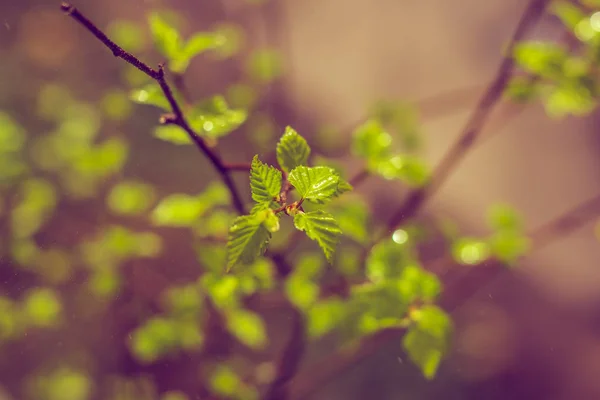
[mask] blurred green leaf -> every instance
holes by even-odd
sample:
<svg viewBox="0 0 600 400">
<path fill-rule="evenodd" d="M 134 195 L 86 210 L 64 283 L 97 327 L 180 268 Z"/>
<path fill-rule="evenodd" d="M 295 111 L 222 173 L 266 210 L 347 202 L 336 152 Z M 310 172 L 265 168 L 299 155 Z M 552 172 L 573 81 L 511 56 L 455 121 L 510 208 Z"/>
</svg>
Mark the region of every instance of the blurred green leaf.
<svg viewBox="0 0 600 400">
<path fill-rule="evenodd" d="M 186 227 L 193 226 L 201 216 L 211 209 L 218 206 L 229 204 L 229 194 L 226 188 L 221 184 L 214 183 L 209 185 L 200 195 L 194 196 L 183 194 L 174 194 L 162 199 L 153 211 L 151 216 L 153 224 L 161 226 Z"/>
<path fill-rule="evenodd" d="M 523 229 L 523 222 L 520 216 L 513 207 L 505 204 L 493 204 L 488 210 L 488 216 L 487 214 L 488 223 L 491 227 L 497 230 L 519 230 Z"/>
<path fill-rule="evenodd" d="M 152 186 L 142 182 L 132 181 L 124 181 L 115 185 L 110 191 L 106 199 L 109 209 L 117 214 L 128 215 L 136 215 L 147 211 L 154 201 L 155 197 L 155 193 Z"/>
<path fill-rule="evenodd" d="M 219 95 L 202 102 L 195 106 L 188 116 L 190 126 L 201 135 L 210 138 L 218 138 L 226 135 L 232 132 L 241 126 L 246 120 L 248 116 L 246 110 L 240 109 L 231 109 L 224 97 Z"/>
<path fill-rule="evenodd" d="M 414 362 L 421 370 L 424 376 L 429 379 L 433 378 L 437 372 L 439 366 L 448 349 L 450 336 L 452 332 L 452 323 L 448 315 L 442 310 L 435 306 L 425 306 L 419 310 L 414 312 L 411 317 L 414 322 L 409 328 L 403 339 L 403 346 L 412 362 Z"/>
<path fill-rule="evenodd" d="M 528 42 L 522 42 L 516 45 L 513 54 L 518 65 L 528 72 L 544 77 L 551 78 L 560 77 L 563 65 L 567 58 L 567 55 L 564 49 L 553 43 L 547 42 L 541 42 L 532 41 Z"/>
<path fill-rule="evenodd" d="M 353 137 L 353 152 L 358 156 L 363 157 L 372 162 L 377 161 L 389 156 L 391 152 L 392 139 L 391 135 L 387 132 L 378 120 L 372 119 L 359 126 L 354 132 Z"/>
<path fill-rule="evenodd" d="M 271 233 L 264 223 L 268 213 L 264 212 L 258 212 L 260 213 L 237 217 L 230 228 L 227 246 L 228 250 L 228 270 L 238 264 L 249 264 L 255 261 L 256 258 L 264 253 L 271 237 Z"/>
<path fill-rule="evenodd" d="M 161 89 L 156 82 L 152 82 L 139 89 L 132 90 L 130 94 L 130 99 L 134 102 L 138 104 L 148 105 L 152 105 L 162 109 L 166 111 L 170 111 L 170 105 L 164 94 Z"/>
<path fill-rule="evenodd" d="M 304 213 L 300 212 L 294 216 L 294 224 L 297 229 L 305 232 L 309 238 L 317 242 L 323 251 L 328 261 L 332 264 L 336 246 L 342 233 L 337 222 L 331 214 L 321 210 Z"/>
<path fill-rule="evenodd" d="M 253 349 L 263 348 L 267 343 L 267 336 L 266 329 L 262 320 L 259 315 L 253 312 L 242 309 L 229 311 L 226 316 L 227 324 L 227 329 L 242 343 Z"/>
<path fill-rule="evenodd" d="M 101 106 L 105 115 L 110 119 L 116 121 L 123 121 L 131 115 L 132 107 L 129 98 L 125 92 L 117 89 L 111 89 L 105 92 L 101 101 Z"/>
<path fill-rule="evenodd" d="M 330 199 L 336 195 L 338 191 L 338 186 L 340 179 L 333 169 L 321 166 L 313 167 L 298 166 L 289 173 L 288 180 L 297 190 L 301 197 L 309 201 L 318 202 L 322 202 Z"/>
<path fill-rule="evenodd" d="M 530 239 L 525 236 L 521 233 L 517 231 L 503 230 L 504 231 L 499 231 L 492 236 L 489 242 L 489 246 L 491 254 L 500 260 L 510 265 L 517 261 L 519 258 L 528 252 L 530 245 Z"/>
<path fill-rule="evenodd" d="M 168 59 L 172 59 L 177 57 L 183 46 L 183 41 L 177 29 L 166 21 L 157 13 L 153 11 L 150 15 L 148 20 L 152 37 L 154 44 L 159 52 Z"/>
<path fill-rule="evenodd" d="M 177 329 L 177 324 L 170 320 L 160 317 L 153 317 L 135 330 L 131 335 L 131 350 L 136 358 L 143 363 L 151 363 L 174 350 L 176 348 L 178 340 Z"/>
<path fill-rule="evenodd" d="M 253 157 L 250 174 L 250 183 L 253 200 L 258 203 L 268 203 L 273 202 L 274 198 L 278 197 L 281 190 L 282 183 L 282 173 L 275 168 L 261 162 L 257 155 Z"/>
<path fill-rule="evenodd" d="M 392 279 L 397 279 L 401 277 L 402 272 L 406 266 L 412 263 L 414 259 L 410 248 L 404 245 L 398 244 L 392 241 L 385 241 L 378 244 L 373 247 L 366 262 L 366 276 L 372 282 L 377 283 Z"/>
<path fill-rule="evenodd" d="M 176 145 L 189 145 L 193 144 L 191 139 L 187 132 L 180 127 L 176 125 L 163 125 L 157 126 L 154 130 L 154 136 L 159 139 Z"/>
<path fill-rule="evenodd" d="M 287 297 L 290 301 L 293 304 L 301 310 L 307 310 L 317 301 L 320 293 L 320 289 L 319 285 L 308 278 L 294 273 L 287 278 L 284 285 L 284 289 Z"/>
<path fill-rule="evenodd" d="M 39 388 L 41 393 L 41 398 L 45 400 L 86 400 L 92 397 L 93 389 L 93 383 L 89 376 L 80 371 L 68 368 L 60 368 L 54 371 L 48 376 L 40 382 L 41 384 Z"/>
<path fill-rule="evenodd" d="M 223 35 L 206 32 L 198 32 L 190 37 L 178 50 L 175 56 L 171 56 L 169 67 L 174 73 L 183 73 L 187 68 L 191 60 L 198 55 L 206 51 L 218 47 L 224 40 Z"/>
<path fill-rule="evenodd" d="M 247 65 L 247 70 L 250 77 L 254 80 L 260 83 L 268 83 L 280 77 L 283 73 L 283 63 L 280 55 L 278 51 L 271 49 L 258 49 L 251 53 Z"/>
<path fill-rule="evenodd" d="M 301 136 L 292 128 L 288 126 L 279 141 L 276 150 L 278 163 L 283 170 L 288 173 L 297 167 L 306 165 L 311 151 L 305 139 Z"/>
<path fill-rule="evenodd" d="M 165 306 L 171 315 L 178 316 L 195 316 L 199 314 L 202 309 L 203 303 L 203 298 L 199 289 L 196 284 L 187 284 L 189 285 L 170 287 L 163 293 L 162 300 Z"/>
<path fill-rule="evenodd" d="M 342 300 L 334 297 L 330 297 L 317 303 L 312 307 L 310 309 L 307 316 L 308 321 L 307 326 L 308 333 L 311 338 L 318 338 L 332 331 L 343 319 L 345 315 L 346 306 Z"/>
<path fill-rule="evenodd" d="M 454 241 L 452 245 L 452 253 L 453 257 L 458 263 L 468 265 L 476 265 L 482 262 L 488 258 L 490 254 L 490 248 L 486 241 L 475 238 L 463 237 L 465 238 L 460 238 Z"/>
<path fill-rule="evenodd" d="M 234 371 L 227 366 L 221 364 L 213 373 L 211 377 L 210 385 L 213 392 L 219 395 L 230 397 L 234 395 L 239 393 L 239 388 L 243 385 L 240 379 Z"/>
<path fill-rule="evenodd" d="M 575 82 L 564 83 L 559 86 L 554 88 L 544 99 L 544 105 L 547 113 L 552 117 L 559 118 L 571 114 L 577 116 L 582 116 L 587 114 L 595 108 L 596 102 L 594 95 L 590 88 Z"/>
<path fill-rule="evenodd" d="M 430 174 L 429 168 L 425 162 L 418 157 L 407 155 L 398 155 L 381 160 L 376 165 L 375 170 L 378 174 L 389 180 L 394 179 L 400 179 L 413 186 L 422 186 L 428 181 Z"/>
<path fill-rule="evenodd" d="M 52 326 L 60 322 L 62 311 L 62 304 L 60 299 L 55 291 L 47 288 L 35 288 L 27 292 L 23 301 L 24 311 L 29 322 L 35 326 L 45 327 Z"/>
<path fill-rule="evenodd" d="M 36 233 L 43 225 L 51 215 L 55 208 L 58 201 L 57 196 L 57 192 L 53 185 L 46 180 L 35 178 L 31 178 L 21 184 L 19 202 L 12 210 L 11 217 L 12 232 L 16 238 L 26 238 Z"/>
<path fill-rule="evenodd" d="M 4 112 L 0 111 L 0 154 L 3 158 L 8 153 L 12 153 L 20 151 L 24 146 L 26 139 L 25 131 L 11 116 Z"/>
<path fill-rule="evenodd" d="M 146 37 L 140 24 L 134 21 L 120 20 L 112 21 L 107 29 L 107 35 L 124 49 L 129 52 L 138 53 L 146 49 Z"/>
</svg>

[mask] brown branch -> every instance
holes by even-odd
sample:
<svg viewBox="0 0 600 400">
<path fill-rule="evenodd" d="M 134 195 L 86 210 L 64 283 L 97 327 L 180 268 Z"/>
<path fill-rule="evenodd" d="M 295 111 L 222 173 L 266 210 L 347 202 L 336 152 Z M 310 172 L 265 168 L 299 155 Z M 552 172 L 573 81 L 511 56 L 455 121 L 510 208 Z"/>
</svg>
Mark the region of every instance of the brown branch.
<svg viewBox="0 0 600 400">
<path fill-rule="evenodd" d="M 115 57 L 120 58 L 138 69 L 157 82 L 162 90 L 172 110 L 173 118 L 168 122 L 178 125 L 185 131 L 196 146 L 209 160 L 220 176 L 224 184 L 228 187 L 233 204 L 236 210 L 241 214 L 245 214 L 245 208 L 240 195 L 227 169 L 218 154 L 211 149 L 204 141 L 190 126 L 186 120 L 180 106 L 176 100 L 170 87 L 166 80 L 164 68 L 162 64 L 156 69 L 152 68 L 133 55 L 127 52 L 106 36 L 106 34 L 102 31 L 76 8 L 68 3 L 64 2 L 60 5 L 62 10 L 80 24 L 92 34 L 109 49 L 110 49 Z"/>
<path fill-rule="evenodd" d="M 510 78 L 514 63 L 512 56 L 513 48 L 523 37 L 531 25 L 541 17 L 548 0 L 531 0 L 523 14 L 510 40 L 504 57 L 497 71 L 494 79 L 483 95 L 462 131 L 459 138 L 446 154 L 434 172 L 428 184 L 410 193 L 398 211 L 389 218 L 387 226 L 389 232 L 413 217 L 429 198 L 434 195 L 455 169 L 459 163 L 472 148 L 474 144 L 479 137 L 495 105 L 499 101 Z"/>
</svg>

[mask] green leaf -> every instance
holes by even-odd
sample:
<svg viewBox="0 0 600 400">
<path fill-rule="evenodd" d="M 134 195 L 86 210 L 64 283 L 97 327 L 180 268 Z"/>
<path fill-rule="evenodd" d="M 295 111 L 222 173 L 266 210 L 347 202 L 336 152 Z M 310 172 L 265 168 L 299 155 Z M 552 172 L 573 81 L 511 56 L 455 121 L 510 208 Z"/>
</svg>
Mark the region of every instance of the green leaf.
<svg viewBox="0 0 600 400">
<path fill-rule="evenodd" d="M 391 151 L 392 139 L 391 135 L 387 132 L 378 120 L 372 118 L 360 126 L 354 131 L 353 138 L 353 152 L 357 155 L 365 158 L 370 161 L 378 161 L 389 156 Z"/>
<path fill-rule="evenodd" d="M 490 253 L 500 260 L 510 265 L 514 264 L 519 258 L 526 254 L 530 246 L 530 239 L 519 232 L 507 231 L 499 231 L 491 237 L 489 246 L 490 246 Z"/>
<path fill-rule="evenodd" d="M 155 193 L 152 186 L 142 182 L 134 181 L 124 181 L 115 185 L 108 194 L 106 201 L 110 210 L 118 214 L 125 215 L 136 215 L 145 212 L 151 205 L 155 198 Z"/>
<path fill-rule="evenodd" d="M 257 49 L 250 56 L 247 65 L 247 70 L 251 78 L 259 83 L 268 83 L 280 77 L 283 71 L 283 67 L 280 54 L 276 50 L 268 49 Z"/>
<path fill-rule="evenodd" d="M 453 257 L 458 263 L 468 265 L 476 265 L 482 262 L 488 258 L 490 253 L 490 249 L 488 243 L 480 239 L 465 237 L 456 240 L 452 245 L 452 253 Z"/>
<path fill-rule="evenodd" d="M 375 171 L 380 175 L 389 180 L 394 179 L 399 179 L 413 186 L 422 186 L 428 181 L 430 174 L 429 168 L 425 162 L 418 157 L 407 155 L 398 155 L 382 160 L 375 165 Z"/>
<path fill-rule="evenodd" d="M 529 42 L 521 42 L 515 46 L 513 55 L 518 65 L 527 71 L 543 77 L 556 78 L 561 76 L 563 64 L 567 58 L 567 54 L 564 49 L 553 43 L 547 42 L 540 42 L 533 41 Z"/>
<path fill-rule="evenodd" d="M 568 115 L 581 116 L 588 114 L 596 107 L 596 101 L 593 93 L 589 88 L 577 83 L 569 82 L 564 83 L 560 86 L 553 89 L 551 93 L 544 99 L 544 106 L 549 116 L 557 118 L 563 117 Z"/>
<path fill-rule="evenodd" d="M 362 244 L 366 244 L 369 239 L 369 211 L 366 203 L 361 198 L 349 196 L 339 201 L 336 201 L 330 209 L 331 213 L 338 222 L 341 229 L 345 235 Z"/>
<path fill-rule="evenodd" d="M 228 252 L 228 270 L 238 264 L 250 264 L 255 261 L 257 257 L 263 254 L 271 237 L 271 233 L 264 223 L 267 216 L 267 212 L 258 212 L 260 213 L 237 217 L 230 228 L 227 246 Z"/>
<path fill-rule="evenodd" d="M 332 215 L 321 210 L 306 213 L 300 212 L 294 216 L 294 224 L 297 229 L 301 231 L 305 231 L 309 238 L 316 241 L 323 251 L 328 261 L 332 264 L 335 251 L 339 238 L 342 233 L 337 222 Z"/>
<path fill-rule="evenodd" d="M 425 306 L 419 310 L 414 312 L 411 316 L 415 323 L 409 329 L 403 339 L 403 346 L 409 357 L 421 370 L 424 376 L 429 379 L 433 378 L 437 372 L 439 366 L 449 347 L 449 341 L 452 330 L 452 323 L 449 316 L 441 309 L 435 306 Z"/>
<path fill-rule="evenodd" d="M 157 49 L 161 54 L 169 59 L 176 58 L 182 47 L 182 39 L 176 28 L 170 25 L 157 13 L 151 13 L 148 20 L 153 41 Z"/>
<path fill-rule="evenodd" d="M 208 32 L 198 32 L 189 38 L 169 64 L 169 68 L 176 73 L 183 73 L 187 68 L 191 60 L 198 55 L 206 51 L 218 47 L 222 37 L 216 34 Z"/>
<path fill-rule="evenodd" d="M 277 160 L 280 166 L 285 172 L 289 172 L 299 166 L 306 165 L 311 151 L 305 139 L 301 136 L 292 128 L 288 126 L 277 145 L 276 151 L 277 155 Z"/>
<path fill-rule="evenodd" d="M 258 203 L 270 203 L 274 198 L 278 196 L 281 190 L 282 182 L 282 172 L 261 162 L 256 154 L 253 159 L 251 166 L 250 183 L 252 194 L 252 199 Z"/>
<path fill-rule="evenodd" d="M 242 309 L 231 311 L 226 315 L 228 330 L 241 342 L 249 347 L 256 349 L 264 347 L 267 342 L 267 336 L 266 329 L 262 320 L 258 314 Z"/>
<path fill-rule="evenodd" d="M 330 199 L 337 195 L 340 178 L 332 168 L 320 166 L 316 167 L 312 167 L 299 166 L 292 170 L 289 175 L 288 180 L 298 191 L 302 198 L 311 201 L 321 203 Z"/>
<path fill-rule="evenodd" d="M 406 266 L 411 264 L 414 260 L 411 250 L 408 246 L 399 244 L 392 241 L 385 241 L 378 244 L 372 249 L 366 262 L 366 276 L 371 282 L 378 283 L 390 279 L 397 279 L 401 277 L 402 272 Z"/>
<path fill-rule="evenodd" d="M 333 330 L 344 318 L 348 306 L 338 298 L 333 297 L 321 301 L 311 307 L 307 315 L 308 325 L 307 329 L 308 333 L 311 338 L 319 338 Z"/>
<path fill-rule="evenodd" d="M 495 204 L 488 209 L 488 216 L 487 214 L 488 223 L 491 227 L 497 230 L 521 230 L 523 227 L 523 222 L 521 218 L 514 208 L 505 204 Z"/>
<path fill-rule="evenodd" d="M 181 127 L 174 125 L 162 125 L 155 128 L 154 132 L 154 136 L 159 139 L 176 145 L 189 145 L 193 143 L 188 134 Z"/>
<path fill-rule="evenodd" d="M 132 90 L 129 96 L 132 101 L 139 104 L 152 105 L 167 111 L 171 109 L 169 103 L 161 89 L 154 81 L 141 88 Z"/>
<path fill-rule="evenodd" d="M 23 304 L 25 316 L 32 325 L 45 327 L 54 325 L 60 321 L 62 310 L 62 303 L 55 290 L 44 288 L 36 288 L 30 290 L 26 295 Z"/>
<path fill-rule="evenodd" d="M 240 109 L 230 109 L 225 98 L 219 95 L 211 98 L 196 105 L 188 115 L 188 119 L 191 127 L 202 136 L 213 138 L 217 138 L 222 137 L 232 132 L 242 125 L 247 119 L 248 115 L 246 110 Z"/>
</svg>

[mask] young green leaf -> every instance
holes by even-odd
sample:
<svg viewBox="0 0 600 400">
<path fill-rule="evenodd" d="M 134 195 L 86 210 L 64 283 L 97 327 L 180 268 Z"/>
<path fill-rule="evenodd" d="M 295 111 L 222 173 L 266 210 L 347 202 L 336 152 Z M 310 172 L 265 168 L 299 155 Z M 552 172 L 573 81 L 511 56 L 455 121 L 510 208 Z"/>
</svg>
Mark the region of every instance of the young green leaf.
<svg viewBox="0 0 600 400">
<path fill-rule="evenodd" d="M 332 264 L 335 251 L 339 238 L 342 233 L 337 222 L 330 213 L 320 210 L 306 213 L 300 212 L 294 216 L 294 224 L 297 229 L 301 231 L 305 231 L 309 238 L 316 241 L 323 251 L 328 261 Z"/>
<path fill-rule="evenodd" d="M 253 158 L 251 166 L 250 183 L 253 200 L 258 203 L 269 203 L 281 192 L 282 172 L 261 162 L 257 155 Z"/>
<path fill-rule="evenodd" d="M 191 127 L 202 135 L 211 138 L 218 138 L 226 135 L 232 132 L 244 123 L 248 116 L 247 111 L 242 109 L 230 109 L 224 97 L 222 96 L 216 96 L 206 101 L 202 102 L 192 109 L 188 117 L 189 122 Z"/>
<path fill-rule="evenodd" d="M 276 150 L 277 156 L 277 160 L 280 166 L 285 172 L 289 172 L 296 167 L 306 165 L 311 151 L 305 139 L 301 136 L 292 128 L 288 126 L 285 131 L 278 144 Z"/>
<path fill-rule="evenodd" d="M 169 59 L 176 58 L 182 47 L 182 38 L 176 28 L 170 25 L 157 13 L 152 13 L 149 17 L 149 24 L 153 41 L 157 49 L 161 54 Z"/>
<path fill-rule="evenodd" d="M 371 162 L 376 162 L 386 157 L 389 157 L 391 151 L 392 137 L 384 128 L 378 120 L 369 120 L 357 128 L 353 135 L 353 150 L 355 154 L 366 158 Z"/>
<path fill-rule="evenodd" d="M 554 78 L 562 75 L 562 67 L 567 58 L 567 54 L 564 49 L 555 44 L 547 42 L 542 42 L 532 41 L 530 42 L 523 42 L 516 45 L 513 54 L 517 64 L 527 71 L 539 75 L 543 77 Z"/>
<path fill-rule="evenodd" d="M 321 166 L 313 167 L 298 166 L 290 172 L 288 179 L 291 184 L 297 189 L 302 198 L 314 202 L 321 203 L 330 199 L 337 195 L 340 179 L 333 169 Z"/>
<path fill-rule="evenodd" d="M 156 138 L 177 145 L 189 145 L 193 143 L 188 134 L 181 127 L 174 125 L 162 125 L 156 127 L 153 134 Z"/>
<path fill-rule="evenodd" d="M 130 99 L 134 102 L 140 104 L 148 105 L 152 105 L 160 108 L 164 110 L 170 110 L 170 106 L 167 100 L 159 86 L 154 82 L 148 84 L 141 88 L 132 90 L 129 95 Z"/>
<path fill-rule="evenodd" d="M 240 216 L 235 220 L 230 228 L 227 246 L 228 252 L 228 270 L 238 264 L 250 264 L 259 256 L 263 254 L 271 237 L 271 233 L 264 223 L 267 217 L 266 210 L 255 214 Z"/>
<path fill-rule="evenodd" d="M 452 323 L 449 316 L 441 309 L 435 306 L 426 306 L 415 312 L 411 316 L 415 323 L 409 329 L 403 339 L 403 346 L 411 360 L 419 367 L 426 378 L 431 379 L 434 377 L 443 358 L 448 349 L 450 336 L 452 331 Z"/>
<path fill-rule="evenodd" d="M 177 54 L 170 62 L 169 67 L 173 72 L 182 73 L 187 69 L 191 60 L 196 56 L 208 50 L 218 47 L 221 36 L 217 34 L 208 32 L 199 32 L 190 37 Z"/>
</svg>

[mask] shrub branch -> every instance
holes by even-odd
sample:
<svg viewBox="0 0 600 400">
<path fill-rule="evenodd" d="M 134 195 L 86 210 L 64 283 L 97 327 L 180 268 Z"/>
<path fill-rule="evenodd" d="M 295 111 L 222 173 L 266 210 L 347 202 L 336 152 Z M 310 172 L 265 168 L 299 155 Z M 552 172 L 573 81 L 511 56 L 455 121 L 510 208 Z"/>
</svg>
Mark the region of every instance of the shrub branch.
<svg viewBox="0 0 600 400">
<path fill-rule="evenodd" d="M 233 205 L 239 214 L 245 214 L 245 207 L 240 195 L 230 175 L 230 171 L 217 153 L 208 146 L 202 138 L 192 129 L 187 121 L 181 108 L 174 96 L 173 91 L 167 81 L 165 75 L 164 64 L 159 64 L 156 70 L 119 46 L 114 42 L 101 30 L 70 3 L 62 2 L 61 9 L 91 33 L 111 51 L 115 57 L 122 59 L 153 79 L 158 83 L 168 102 L 172 111 L 172 117 L 168 122 L 182 128 L 200 151 L 207 157 L 229 190 Z"/>
</svg>

